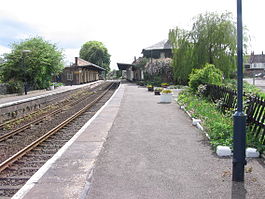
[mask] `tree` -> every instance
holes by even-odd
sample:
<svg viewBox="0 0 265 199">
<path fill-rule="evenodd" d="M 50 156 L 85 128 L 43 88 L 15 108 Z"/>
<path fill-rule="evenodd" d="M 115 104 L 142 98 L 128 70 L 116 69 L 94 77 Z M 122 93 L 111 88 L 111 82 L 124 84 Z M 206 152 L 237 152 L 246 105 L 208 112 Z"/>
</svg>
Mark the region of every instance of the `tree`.
<svg viewBox="0 0 265 199">
<path fill-rule="evenodd" d="M 232 17 L 232 14 L 227 12 L 222 14 L 212 13 L 199 14 L 194 21 L 192 30 L 188 31 L 177 28 L 169 31 L 169 38 L 173 46 L 173 67 L 174 77 L 176 82 L 182 84 L 187 84 L 189 75 L 193 68 L 202 68 L 206 63 L 213 64 L 224 73 L 224 77 L 231 77 L 235 71 L 236 67 L 236 27 Z M 245 42 L 244 46 L 245 50 L 247 47 L 247 37 L 244 37 Z"/>
<path fill-rule="evenodd" d="M 57 48 L 55 44 L 50 43 L 39 36 L 34 38 L 30 38 L 18 43 L 13 43 L 11 46 L 12 51 L 8 54 L 4 54 L 4 62 L 0 66 L 2 77 L 4 82 L 25 82 L 35 88 L 47 88 L 53 76 L 58 75 L 62 71 L 63 67 L 63 58 L 62 51 Z M 30 50 L 30 52 L 23 55 L 23 50 Z"/>
<path fill-rule="evenodd" d="M 236 65 L 236 29 L 235 22 L 233 22 L 232 14 L 227 12 L 222 14 L 212 13 L 208 13 L 198 15 L 195 19 L 192 30 L 192 37 L 194 45 L 194 54 L 195 62 L 197 66 L 201 67 L 207 63 L 213 64 L 222 71 L 227 78 L 235 71 Z"/>
<path fill-rule="evenodd" d="M 200 84 L 201 85 L 210 84 L 221 85 L 222 81 L 223 75 L 222 71 L 211 64 L 207 64 L 201 69 L 193 69 L 191 75 L 190 73 L 190 78 L 189 85 L 191 89 L 195 92 L 196 92 Z"/>
<path fill-rule="evenodd" d="M 190 32 L 184 30 L 177 27 L 176 29 L 170 30 L 169 35 L 169 39 L 173 47 L 173 61 L 172 63 L 173 67 L 174 79 L 178 84 L 182 84 L 186 85 L 188 83 L 188 79 L 189 75 L 191 72 L 194 65 L 193 60 L 193 50 L 194 46 L 192 42 L 190 40 Z"/>
<path fill-rule="evenodd" d="M 81 58 L 87 61 L 91 62 L 104 68 L 105 68 L 107 72 L 110 71 L 110 66 L 109 68 L 110 62 L 110 56 L 107 49 L 102 42 L 96 41 L 89 41 L 82 45 L 79 55 L 80 57 Z"/>
</svg>

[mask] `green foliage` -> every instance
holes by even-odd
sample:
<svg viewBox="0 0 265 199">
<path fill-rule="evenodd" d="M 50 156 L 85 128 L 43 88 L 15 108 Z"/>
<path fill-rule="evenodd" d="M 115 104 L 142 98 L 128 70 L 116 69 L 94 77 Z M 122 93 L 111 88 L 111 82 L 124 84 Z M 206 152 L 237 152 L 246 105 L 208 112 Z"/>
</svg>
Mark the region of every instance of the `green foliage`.
<svg viewBox="0 0 265 199">
<path fill-rule="evenodd" d="M 156 90 L 154 91 L 161 92 L 163 91 L 163 88 L 158 88 L 160 87 L 154 89 Z"/>
<path fill-rule="evenodd" d="M 163 91 L 162 89 L 162 93 L 168 94 L 172 93 L 172 90 L 168 89 L 164 89 Z"/>
<path fill-rule="evenodd" d="M 221 112 L 218 106 L 218 103 L 215 104 L 207 99 L 200 96 L 194 94 L 190 89 L 186 89 L 179 93 L 178 98 L 178 103 L 186 108 L 192 115 L 192 117 L 197 118 L 202 120 L 202 124 L 210 137 L 210 142 L 215 148 L 219 145 L 232 146 L 233 128 L 233 123 L 232 116 L 235 110 L 229 110 L 224 113 Z M 258 149 L 258 151 L 262 152 L 265 150 L 265 146 L 260 142 L 259 137 L 254 135 L 256 134 L 251 131 L 251 128 L 247 127 L 246 140 L 247 147 L 253 147 Z"/>
<path fill-rule="evenodd" d="M 161 86 L 164 87 L 168 87 L 170 85 L 167 83 L 161 83 Z"/>
<path fill-rule="evenodd" d="M 142 58 L 138 58 L 137 62 L 135 64 L 136 67 L 139 68 L 144 69 L 146 64 L 148 63 L 148 59 L 144 57 L 140 57 Z"/>
<path fill-rule="evenodd" d="M 11 81 L 18 82 L 26 82 L 35 88 L 47 88 L 53 76 L 58 75 L 62 71 L 63 67 L 63 58 L 62 51 L 57 48 L 55 44 L 51 44 L 40 37 L 36 37 L 34 38 L 30 38 L 18 43 L 13 43 L 11 46 L 12 50 L 11 53 L 4 55 L 4 62 L 0 65 L 0 69 L 2 76 L 2 80 L 5 82 Z M 26 53 L 22 53 L 23 50 L 29 50 L 32 52 Z"/>
<path fill-rule="evenodd" d="M 191 72 L 194 65 L 193 60 L 193 50 L 194 46 L 190 40 L 190 36 L 191 36 L 190 32 L 184 30 L 177 27 L 175 30 L 170 30 L 169 35 L 169 39 L 173 47 L 173 63 L 172 61 L 173 69 L 174 79 L 178 85 L 179 84 L 187 85 L 188 81 L 188 77 Z"/>
<path fill-rule="evenodd" d="M 255 95 L 261 97 L 265 99 L 265 93 L 259 88 L 253 85 L 248 83 L 249 82 L 244 81 L 243 85 L 243 89 L 244 93 L 246 93 L 248 95 Z M 233 90 L 237 90 L 237 83 L 235 79 L 225 79 L 223 83 L 224 86 Z"/>
<path fill-rule="evenodd" d="M 236 66 L 236 28 L 235 23 L 233 20 L 232 14 L 227 12 L 220 14 L 212 12 L 198 15 L 194 20 L 192 31 L 188 31 L 178 28 L 169 31 L 169 39 L 173 47 L 173 66 L 174 80 L 179 84 L 187 84 L 189 75 L 194 68 L 200 68 L 207 63 L 213 64 L 224 73 L 224 77 L 230 77 L 234 74 Z M 245 44 L 244 45 L 245 51 L 247 47 L 247 37 L 244 37 Z"/>
<path fill-rule="evenodd" d="M 12 79 L 8 81 L 7 84 L 7 93 L 18 93 L 22 94 L 23 92 L 23 82 L 19 81 L 14 81 L 16 80 Z"/>
<path fill-rule="evenodd" d="M 232 14 L 227 12 L 222 14 L 212 13 L 206 12 L 208 13 L 198 15 L 195 19 L 192 30 L 192 37 L 194 41 L 194 53 L 196 61 L 195 60 L 196 65 L 201 66 L 205 65 L 205 63 L 213 64 L 222 71 L 227 78 L 235 71 L 236 65 L 236 28 L 235 23 L 233 20 Z"/>
<path fill-rule="evenodd" d="M 219 145 L 232 146 L 233 124 L 231 116 L 231 115 L 222 114 L 222 113 L 218 111 L 216 105 L 204 99 L 193 94 L 194 93 L 187 89 L 183 91 L 178 95 L 178 103 L 181 105 L 185 105 L 186 109 L 192 114 L 192 117 L 201 119 L 202 120 L 202 124 L 207 132 L 211 139 L 210 142 L 213 146 L 213 147 L 217 147 Z"/>
<path fill-rule="evenodd" d="M 144 73 L 145 80 L 144 82 L 145 86 L 147 84 L 151 84 L 155 86 L 160 86 L 162 82 L 162 78 L 161 77 L 157 75 L 153 75 L 153 76 L 148 73 Z"/>
<path fill-rule="evenodd" d="M 214 65 L 210 64 L 206 64 L 202 69 L 193 69 L 193 70 L 189 77 L 190 78 L 189 85 L 194 92 L 196 92 L 199 86 L 199 85 L 210 84 L 221 85 L 222 83 L 223 74 L 221 70 L 217 69 Z"/>
<path fill-rule="evenodd" d="M 107 72 L 110 71 L 110 66 L 109 68 L 110 62 L 110 56 L 107 49 L 102 42 L 96 41 L 89 41 L 82 45 L 82 46 L 79 53 L 80 57 L 81 58 L 85 60 L 93 63 L 102 67 L 106 69 Z"/>
</svg>

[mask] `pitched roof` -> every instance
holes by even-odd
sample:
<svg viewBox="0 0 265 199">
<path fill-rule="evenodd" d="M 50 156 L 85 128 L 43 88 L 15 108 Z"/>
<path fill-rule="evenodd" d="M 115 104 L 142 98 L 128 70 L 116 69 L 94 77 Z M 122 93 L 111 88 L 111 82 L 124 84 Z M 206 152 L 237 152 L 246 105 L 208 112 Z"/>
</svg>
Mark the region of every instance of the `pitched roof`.
<svg viewBox="0 0 265 199">
<path fill-rule="evenodd" d="M 104 71 L 106 70 L 104 68 L 90 62 L 82 59 L 78 57 L 75 57 L 75 64 L 73 65 L 80 67 L 93 67 L 99 70 Z"/>
<path fill-rule="evenodd" d="M 261 54 L 257 55 L 251 54 L 249 61 L 249 63 L 265 63 L 265 54 Z"/>
<path fill-rule="evenodd" d="M 168 49 L 172 49 L 172 46 L 169 40 L 164 40 L 162 41 L 161 41 L 149 47 L 143 49 L 143 51 L 146 50 L 155 50 Z"/>
<path fill-rule="evenodd" d="M 134 67 L 134 65 L 132 64 L 121 63 L 117 63 L 119 70 L 125 70 L 130 67 Z"/>
</svg>

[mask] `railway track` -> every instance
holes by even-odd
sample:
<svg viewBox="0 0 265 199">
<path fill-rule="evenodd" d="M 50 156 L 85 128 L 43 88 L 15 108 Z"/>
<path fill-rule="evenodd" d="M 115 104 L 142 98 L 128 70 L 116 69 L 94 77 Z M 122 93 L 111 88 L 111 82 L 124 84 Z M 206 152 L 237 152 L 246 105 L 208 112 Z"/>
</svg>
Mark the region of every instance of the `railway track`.
<svg viewBox="0 0 265 199">
<path fill-rule="evenodd" d="M 48 117 L 55 115 L 59 113 L 67 106 L 71 107 L 72 106 L 78 101 L 78 102 L 82 101 L 94 93 L 92 92 L 90 92 L 83 96 L 77 99 L 75 99 L 72 97 L 68 98 L 57 104 L 53 105 L 53 109 L 51 110 L 52 109 L 48 107 L 48 108 L 45 107 L 44 109 L 48 109 L 48 111 L 45 111 L 45 114 L 39 115 L 35 112 L 33 115 L 37 117 L 38 115 L 38 118 L 31 121 L 25 124 L 18 128 L 7 132 L 0 135 L 0 142 L 1 142 L 29 128 L 33 125 L 37 123 L 39 123 L 44 120 Z M 23 118 L 19 118 L 14 121 L 9 121 L 1 125 L 0 124 L 0 128 L 5 126 L 13 122 L 14 123 L 16 124 L 18 120 L 23 120 Z M 30 115 L 25 116 L 26 118 L 30 116 L 31 118 L 33 114 L 28 114 Z M 40 112 L 42 112 L 42 110 L 37 111 Z"/>
<path fill-rule="evenodd" d="M 64 100 L 55 106 L 55 107 L 50 113 L 46 113 L 42 115 L 35 119 L 33 119 L 29 122 L 25 122 L 23 125 L 19 125 L 16 129 L 0 134 L 0 163 L 12 155 L 26 146 L 26 144 L 38 138 L 43 135 L 48 131 L 59 124 L 79 110 L 85 106 L 91 100 L 97 96 L 97 92 L 101 92 L 107 87 L 109 83 L 106 83 L 96 87 L 92 90 L 90 89 L 86 90 L 82 90 L 82 93 L 78 92 L 77 97 L 71 100 L 68 99 Z M 25 143 L 21 143 L 21 140 L 25 140 Z M 24 139 L 27 138 L 27 140 Z"/>
<path fill-rule="evenodd" d="M 27 146 L 0 164 L 0 198 L 9 198 L 16 193 L 33 174 L 49 159 L 84 125 L 86 121 L 92 117 L 95 113 L 110 97 L 119 84 L 113 82 L 106 90 L 102 90 L 97 96 L 81 109 L 72 115 L 55 127 L 50 130 Z"/>
<path fill-rule="evenodd" d="M 88 90 L 85 86 L 85 88 L 78 89 L 75 93 L 71 93 L 74 91 L 69 91 L 67 92 L 71 92 L 65 99 L 63 98 L 57 102 L 52 104 L 50 104 L 42 108 L 35 111 L 29 113 L 21 117 L 9 120 L 0 124 L 0 141 L 5 139 L 4 138 L 4 134 L 9 134 L 5 132 L 7 132 L 13 130 L 18 127 L 26 124 L 34 124 L 35 117 L 36 118 L 40 117 L 44 118 L 57 112 L 63 108 L 61 107 L 69 106 L 73 105 L 77 101 L 81 101 L 83 100 L 90 95 L 92 95 L 94 91 L 92 91 L 95 89 L 100 88 L 100 85 L 97 86 L 93 88 L 93 90 L 90 87 Z"/>
</svg>

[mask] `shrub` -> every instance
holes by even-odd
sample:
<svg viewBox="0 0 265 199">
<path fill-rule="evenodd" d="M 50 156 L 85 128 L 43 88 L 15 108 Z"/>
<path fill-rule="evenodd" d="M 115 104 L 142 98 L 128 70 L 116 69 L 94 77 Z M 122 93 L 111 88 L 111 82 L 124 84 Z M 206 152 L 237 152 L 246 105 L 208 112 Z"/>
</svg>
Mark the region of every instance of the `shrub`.
<svg viewBox="0 0 265 199">
<path fill-rule="evenodd" d="M 19 81 L 16 81 L 12 79 L 8 81 L 7 84 L 7 93 L 11 94 L 15 93 L 22 94 L 23 92 L 23 82 Z"/>
<path fill-rule="evenodd" d="M 160 92 L 164 89 L 162 88 L 155 88 L 155 91 Z"/>
<path fill-rule="evenodd" d="M 214 65 L 210 64 L 206 64 L 202 69 L 193 69 L 192 72 L 189 77 L 189 85 L 194 92 L 196 92 L 199 86 L 199 85 L 210 84 L 220 85 L 222 84 L 223 74 L 221 70 L 217 69 Z"/>
<path fill-rule="evenodd" d="M 224 114 L 218 111 L 218 110 L 215 104 L 210 102 L 209 101 L 198 96 L 193 93 L 188 90 L 184 90 L 178 94 L 178 102 L 180 105 L 184 105 L 186 109 L 187 110 L 191 113 L 192 117 L 201 119 L 202 120 L 202 124 L 207 132 L 211 139 L 210 142 L 215 149 L 218 145 L 231 146 L 232 146 L 233 128 L 233 121 L 231 117 L 231 115 Z"/>
</svg>

